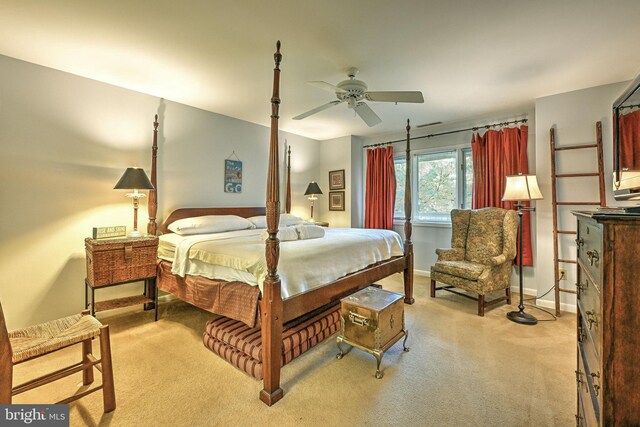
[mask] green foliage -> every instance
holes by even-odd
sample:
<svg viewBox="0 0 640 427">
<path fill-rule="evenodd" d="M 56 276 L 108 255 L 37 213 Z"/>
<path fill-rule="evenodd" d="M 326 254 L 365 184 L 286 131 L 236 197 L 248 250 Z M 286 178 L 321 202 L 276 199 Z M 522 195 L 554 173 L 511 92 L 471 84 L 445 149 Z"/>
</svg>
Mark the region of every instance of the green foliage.
<svg viewBox="0 0 640 427">
<path fill-rule="evenodd" d="M 405 158 L 395 158 L 394 163 L 396 179 L 396 194 L 394 210 L 394 218 L 405 218 L 404 207 L 405 192 L 406 174 L 406 165 Z"/>
<path fill-rule="evenodd" d="M 420 154 L 416 155 L 417 159 L 417 169 L 413 172 L 417 174 L 417 200 L 413 200 L 414 211 L 414 219 L 423 221 L 448 222 L 450 218 L 450 211 L 456 207 L 456 200 L 458 192 L 457 185 L 458 179 L 462 186 L 464 207 L 470 210 L 471 206 L 473 179 L 473 172 L 472 155 L 470 149 L 464 149 L 462 153 L 464 164 L 460 176 L 457 176 L 458 166 L 458 150 L 442 152 Z M 399 157 L 394 159 L 396 178 L 396 197 L 394 211 L 394 218 L 404 218 L 404 201 L 406 173 L 405 157 Z"/>
<path fill-rule="evenodd" d="M 418 160 L 418 202 L 417 209 L 418 216 L 424 216 L 430 213 L 449 213 L 455 206 L 456 192 L 456 152 L 451 152 L 449 157 L 439 158 L 443 156 L 420 156 Z"/>
</svg>

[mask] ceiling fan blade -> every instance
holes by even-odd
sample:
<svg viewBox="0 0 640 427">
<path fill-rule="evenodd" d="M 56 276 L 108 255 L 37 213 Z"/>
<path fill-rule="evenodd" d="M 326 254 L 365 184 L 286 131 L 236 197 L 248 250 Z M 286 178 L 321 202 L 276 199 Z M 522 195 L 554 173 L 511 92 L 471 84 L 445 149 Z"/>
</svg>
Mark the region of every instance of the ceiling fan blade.
<svg viewBox="0 0 640 427">
<path fill-rule="evenodd" d="M 363 102 L 359 102 L 354 108 L 355 111 L 366 124 L 370 127 L 374 126 L 382 122 L 379 117 L 367 104 Z"/>
<path fill-rule="evenodd" d="M 370 91 L 365 93 L 365 98 L 370 101 L 381 102 L 392 102 L 415 103 L 423 103 L 424 99 L 422 93 L 419 91 L 382 91 L 374 92 Z"/>
<path fill-rule="evenodd" d="M 309 81 L 307 83 L 318 88 L 334 93 L 347 93 L 347 91 L 336 86 L 323 81 Z"/>
<path fill-rule="evenodd" d="M 345 101 L 337 100 L 322 105 L 306 112 L 294 117 L 293 116 L 293 120 L 298 120 L 302 119 L 319 112 L 341 103 Z"/>
</svg>

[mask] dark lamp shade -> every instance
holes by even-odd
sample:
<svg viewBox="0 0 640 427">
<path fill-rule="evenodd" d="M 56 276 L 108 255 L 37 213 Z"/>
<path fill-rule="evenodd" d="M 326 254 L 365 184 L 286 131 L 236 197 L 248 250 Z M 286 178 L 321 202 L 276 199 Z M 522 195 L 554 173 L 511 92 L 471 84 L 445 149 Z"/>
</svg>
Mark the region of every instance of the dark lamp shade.
<svg viewBox="0 0 640 427">
<path fill-rule="evenodd" d="M 305 196 L 312 195 L 316 195 L 323 194 L 320 188 L 316 182 L 312 181 L 308 186 L 304 194 Z"/>
<path fill-rule="evenodd" d="M 138 190 L 153 190 L 154 187 L 148 178 L 146 174 L 142 168 L 127 168 L 122 176 L 113 189 Z"/>
</svg>

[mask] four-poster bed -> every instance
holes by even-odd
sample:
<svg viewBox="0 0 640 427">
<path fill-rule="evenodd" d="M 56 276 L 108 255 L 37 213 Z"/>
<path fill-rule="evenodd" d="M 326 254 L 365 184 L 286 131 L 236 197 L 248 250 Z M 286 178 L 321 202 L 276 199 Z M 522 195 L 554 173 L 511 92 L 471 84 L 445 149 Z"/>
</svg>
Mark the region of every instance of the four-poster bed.
<svg viewBox="0 0 640 427">
<path fill-rule="evenodd" d="M 227 281 L 182 277 L 172 274 L 167 261 L 160 261 L 158 277 L 158 288 L 172 293 L 190 303 L 215 313 L 234 318 L 242 317 L 250 322 L 252 314 L 240 314 L 234 304 L 230 307 L 224 305 L 228 299 L 236 303 L 241 301 L 254 307 L 253 316 L 259 316 L 256 323 L 261 327 L 263 378 L 263 389 L 260 393 L 260 399 L 269 406 L 277 402 L 284 395 L 280 383 L 280 374 L 283 343 L 282 333 L 284 323 L 320 309 L 385 277 L 402 272 L 404 277 L 405 304 L 413 304 L 413 253 L 411 215 L 411 202 L 409 122 L 407 120 L 406 173 L 405 209 L 406 217 L 404 226 L 405 240 L 398 254 L 371 263 L 356 271 L 333 280 L 323 285 L 283 298 L 283 284 L 278 272 L 280 257 L 280 241 L 277 236 L 280 218 L 279 149 L 278 138 L 280 63 L 282 58 L 279 40 L 276 46 L 273 86 L 270 141 L 266 199 L 266 207 L 242 208 L 186 208 L 173 211 L 159 229 L 163 233 L 170 233 L 168 226 L 179 219 L 212 215 L 236 215 L 246 218 L 257 215 L 266 215 L 267 230 L 268 236 L 264 244 L 264 259 L 266 263 L 266 273 L 261 292 L 254 286 L 238 283 L 236 288 Z M 155 117 L 151 179 L 156 189 L 150 192 L 148 233 L 153 234 L 157 232 L 156 217 L 158 198 L 156 165 L 157 151 L 157 116 Z M 288 149 L 286 211 L 290 211 L 290 149 Z M 210 292 L 211 301 L 205 289 L 215 289 Z M 231 292 L 220 299 L 221 292 Z"/>
</svg>

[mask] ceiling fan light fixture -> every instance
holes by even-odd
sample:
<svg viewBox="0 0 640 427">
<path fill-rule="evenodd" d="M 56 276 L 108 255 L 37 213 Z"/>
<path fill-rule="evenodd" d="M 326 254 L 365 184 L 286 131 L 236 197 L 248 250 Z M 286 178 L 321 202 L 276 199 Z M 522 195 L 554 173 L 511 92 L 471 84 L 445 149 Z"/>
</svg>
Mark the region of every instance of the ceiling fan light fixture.
<svg viewBox="0 0 640 427">
<path fill-rule="evenodd" d="M 368 87 L 365 82 L 355 78 L 358 73 L 358 69 L 354 67 L 347 69 L 349 79 L 341 81 L 336 86 L 322 81 L 313 81 L 307 82 L 310 84 L 321 89 L 332 92 L 338 100 L 330 102 L 303 113 L 293 118 L 295 120 L 300 120 L 343 102 L 347 103 L 348 108 L 353 109 L 360 118 L 370 127 L 380 123 L 381 119 L 376 114 L 363 100 L 377 102 L 406 103 L 423 103 L 424 99 L 421 91 L 368 91 Z"/>
</svg>

